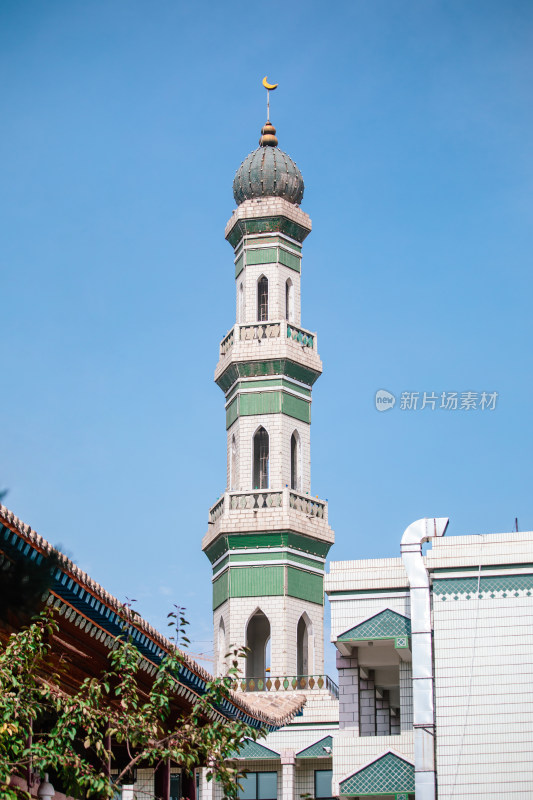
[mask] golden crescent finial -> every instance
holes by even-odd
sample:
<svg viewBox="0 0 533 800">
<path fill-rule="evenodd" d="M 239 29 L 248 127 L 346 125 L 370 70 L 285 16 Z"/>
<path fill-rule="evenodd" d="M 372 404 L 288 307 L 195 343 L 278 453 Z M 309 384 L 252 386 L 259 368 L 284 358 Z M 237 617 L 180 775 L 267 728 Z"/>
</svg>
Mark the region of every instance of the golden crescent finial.
<svg viewBox="0 0 533 800">
<path fill-rule="evenodd" d="M 270 84 L 269 85 L 268 80 L 266 75 L 263 79 L 262 83 L 264 87 L 268 90 L 273 90 L 277 88 L 278 84 Z"/>
</svg>

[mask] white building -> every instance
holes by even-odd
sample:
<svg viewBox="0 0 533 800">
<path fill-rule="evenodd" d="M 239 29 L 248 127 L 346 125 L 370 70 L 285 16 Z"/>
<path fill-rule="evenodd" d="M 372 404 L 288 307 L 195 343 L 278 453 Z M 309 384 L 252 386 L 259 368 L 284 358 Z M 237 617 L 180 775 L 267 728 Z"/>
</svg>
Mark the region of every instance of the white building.
<svg viewBox="0 0 533 800">
<path fill-rule="evenodd" d="M 338 796 L 363 797 L 412 797 L 416 787 L 416 799 L 503 798 L 513 800 L 533 798 L 533 532 L 442 538 L 448 520 L 421 520 L 409 527 L 402 538 L 402 558 L 333 562 L 325 584 L 332 606 L 332 640 L 339 650 L 340 730 L 333 738 L 333 793 Z M 421 541 L 430 540 L 432 547 L 422 557 Z"/>
</svg>

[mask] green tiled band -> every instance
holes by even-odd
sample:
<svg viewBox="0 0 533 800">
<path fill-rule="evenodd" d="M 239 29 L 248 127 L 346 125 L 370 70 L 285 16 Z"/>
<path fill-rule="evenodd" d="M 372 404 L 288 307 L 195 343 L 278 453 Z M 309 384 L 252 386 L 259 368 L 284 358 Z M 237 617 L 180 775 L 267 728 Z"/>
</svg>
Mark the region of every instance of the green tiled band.
<svg viewBox="0 0 533 800">
<path fill-rule="evenodd" d="M 480 598 L 488 599 L 524 596 L 531 596 L 533 592 L 533 574 L 524 575 L 492 576 L 481 577 L 479 584 L 479 590 Z M 448 598 L 457 599 L 472 599 L 477 597 L 478 591 L 478 577 L 471 576 L 462 578 L 434 579 L 432 587 L 433 595 L 437 598 L 444 600 Z"/>
</svg>

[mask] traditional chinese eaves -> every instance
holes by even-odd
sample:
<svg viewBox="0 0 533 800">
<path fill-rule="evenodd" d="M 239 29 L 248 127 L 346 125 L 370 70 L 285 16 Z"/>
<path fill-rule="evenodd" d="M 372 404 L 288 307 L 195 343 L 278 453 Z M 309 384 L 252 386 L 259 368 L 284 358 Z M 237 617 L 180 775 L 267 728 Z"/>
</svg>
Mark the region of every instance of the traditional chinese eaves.
<svg viewBox="0 0 533 800">
<path fill-rule="evenodd" d="M 57 560 L 48 602 L 57 608 L 60 629 L 54 643 L 58 656 L 68 660 L 69 669 L 64 679 L 75 687 L 86 675 L 99 675 L 107 664 L 107 655 L 122 631 L 122 604 L 63 554 L 8 509 L 0 504 L 0 552 L 12 562 L 24 561 L 38 563 L 53 553 Z M 274 730 L 288 723 L 305 704 L 305 696 L 293 694 L 276 699 L 261 697 L 251 699 L 233 691 L 230 697 L 213 710 L 213 715 L 242 720 L 253 727 Z M 175 646 L 139 615 L 131 625 L 132 638 L 142 657 L 141 667 L 147 686 L 164 656 Z M 205 692 L 207 683 L 214 678 L 183 651 L 183 661 L 177 679 L 176 704 L 185 709 Z"/>
</svg>

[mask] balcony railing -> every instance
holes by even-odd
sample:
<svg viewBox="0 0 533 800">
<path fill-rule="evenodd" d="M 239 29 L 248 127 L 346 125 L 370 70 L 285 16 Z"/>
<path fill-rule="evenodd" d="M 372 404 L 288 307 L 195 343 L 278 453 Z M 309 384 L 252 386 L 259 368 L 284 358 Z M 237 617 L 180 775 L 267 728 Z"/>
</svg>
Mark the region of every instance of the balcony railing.
<svg viewBox="0 0 533 800">
<path fill-rule="evenodd" d="M 209 523 L 214 524 L 226 511 L 243 510 L 249 510 L 256 511 L 262 509 L 289 509 L 297 511 L 313 518 L 327 520 L 327 502 L 302 494 L 286 488 L 281 490 L 272 490 L 268 489 L 243 492 L 226 492 L 211 508 L 209 512 Z"/>
<path fill-rule="evenodd" d="M 267 339 L 272 338 L 279 338 L 281 331 L 281 323 L 277 322 L 270 323 L 266 322 L 264 323 L 258 323 L 243 325 L 239 325 L 240 333 L 239 340 Z"/>
<path fill-rule="evenodd" d="M 310 676 L 299 676 L 259 677 L 243 678 L 237 682 L 235 688 L 248 692 L 258 691 L 265 692 L 302 691 L 319 691 L 325 689 L 334 697 L 338 699 L 339 693 L 338 687 L 332 679 L 326 675 L 312 675 Z"/>
<path fill-rule="evenodd" d="M 234 339 L 234 329 L 231 330 L 222 341 L 220 345 L 220 355 L 223 356 L 233 347 Z"/>
<path fill-rule="evenodd" d="M 300 511 L 308 516 L 315 517 L 322 519 L 326 517 L 326 503 L 317 498 L 313 498 L 308 495 L 303 495 L 290 490 L 289 497 L 289 504 L 290 508 Z"/>
<path fill-rule="evenodd" d="M 297 327 L 285 320 L 277 321 L 258 322 L 249 324 L 236 324 L 220 343 L 220 353 L 221 357 L 225 356 L 232 348 L 236 341 L 244 341 L 261 340 L 285 337 L 305 347 L 316 349 L 316 336 L 307 330 Z"/>
</svg>

